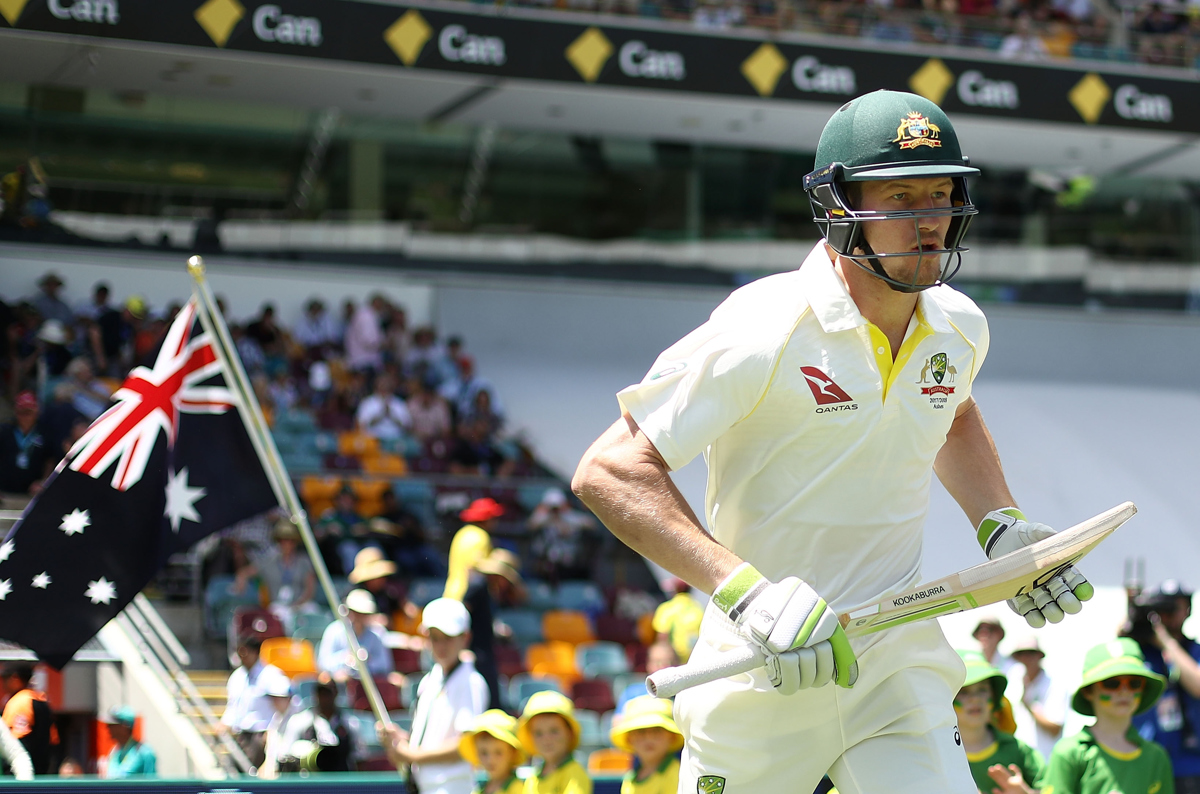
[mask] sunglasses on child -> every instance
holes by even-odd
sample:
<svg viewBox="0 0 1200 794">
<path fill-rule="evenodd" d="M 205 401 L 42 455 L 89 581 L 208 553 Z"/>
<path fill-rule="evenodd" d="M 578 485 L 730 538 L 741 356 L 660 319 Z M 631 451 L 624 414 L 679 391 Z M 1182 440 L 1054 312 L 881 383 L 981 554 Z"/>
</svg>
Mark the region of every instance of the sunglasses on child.
<svg viewBox="0 0 1200 794">
<path fill-rule="evenodd" d="M 1141 692 L 1145 685 L 1145 681 L 1141 676 L 1118 676 L 1105 679 L 1099 682 L 1101 687 L 1106 690 L 1116 691 L 1123 686 L 1133 692 Z"/>
</svg>

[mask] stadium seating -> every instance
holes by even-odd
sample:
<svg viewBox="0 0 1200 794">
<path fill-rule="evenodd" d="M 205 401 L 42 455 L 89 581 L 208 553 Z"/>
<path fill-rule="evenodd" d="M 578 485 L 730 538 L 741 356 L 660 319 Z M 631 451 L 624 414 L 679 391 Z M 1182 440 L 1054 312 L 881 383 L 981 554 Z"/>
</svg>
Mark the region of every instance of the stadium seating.
<svg viewBox="0 0 1200 794">
<path fill-rule="evenodd" d="M 511 628 L 514 641 L 522 647 L 544 641 L 541 615 L 537 612 L 526 609 L 505 609 L 496 611 L 495 618 Z"/>
<path fill-rule="evenodd" d="M 570 580 L 559 583 L 556 598 L 558 608 L 563 609 L 580 611 L 592 616 L 601 614 L 607 610 L 607 602 L 601 589 L 594 582 Z"/>
<path fill-rule="evenodd" d="M 442 596 L 445 589 L 445 578 L 417 578 L 410 583 L 408 594 L 408 599 L 418 606 L 422 608 L 431 601 Z"/>
<path fill-rule="evenodd" d="M 512 677 L 509 683 L 508 696 L 508 704 L 516 706 L 518 710 L 523 710 L 526 702 L 531 695 L 539 691 L 551 691 L 562 692 L 562 688 L 556 679 L 544 677 L 536 677 L 528 673 L 520 673 Z"/>
<path fill-rule="evenodd" d="M 411 648 L 392 648 L 391 651 L 394 667 L 397 672 L 407 675 L 421 672 L 422 668 L 421 663 L 421 655 L 419 651 Z"/>
<path fill-rule="evenodd" d="M 588 755 L 587 768 L 588 774 L 618 775 L 623 774 L 632 769 L 633 759 L 631 754 L 622 750 L 610 747 L 594 750 Z"/>
<path fill-rule="evenodd" d="M 574 645 L 558 640 L 530 645 L 526 650 L 526 668 L 532 675 L 555 676 L 560 682 L 563 689 L 579 678 L 579 672 L 575 665 Z"/>
<path fill-rule="evenodd" d="M 610 678 L 630 672 L 629 662 L 623 645 L 610 642 L 596 642 L 576 646 L 576 664 L 583 678 Z"/>
<path fill-rule="evenodd" d="M 360 515 L 369 516 L 378 515 L 383 509 L 382 493 L 390 487 L 390 482 L 386 480 L 357 478 L 349 479 L 348 485 L 355 494 L 358 501 L 357 508 Z"/>
<path fill-rule="evenodd" d="M 308 514 L 312 517 L 318 517 L 332 507 L 334 498 L 343 486 L 341 477 L 325 475 L 309 475 L 302 478 L 300 483 L 299 494 L 306 507 Z"/>
<path fill-rule="evenodd" d="M 391 683 L 384 677 L 374 677 L 373 680 L 379 692 L 384 705 L 386 711 L 400 710 L 404 708 L 402 696 L 400 688 Z M 371 707 L 369 698 L 363 685 L 360 681 L 354 678 L 350 678 L 345 681 L 345 689 L 346 701 L 351 709 L 361 711 L 370 711 Z"/>
<path fill-rule="evenodd" d="M 498 673 L 502 676 L 510 678 L 525 671 L 524 660 L 519 648 L 506 644 L 498 643 L 493 646 Z"/>
<path fill-rule="evenodd" d="M 324 610 L 314 613 L 299 612 L 295 615 L 295 627 L 292 633 L 293 638 L 304 639 L 316 644 L 320 642 L 325 629 L 334 619 L 333 614 Z"/>
<path fill-rule="evenodd" d="M 384 452 L 376 455 L 362 457 L 363 472 L 371 475 L 386 476 L 402 476 L 407 473 L 408 468 L 404 458 L 398 455 Z"/>
<path fill-rule="evenodd" d="M 229 621 L 226 641 L 227 647 L 227 655 L 232 659 L 236 650 L 239 638 L 246 636 L 256 636 L 261 640 L 285 636 L 286 632 L 279 618 L 269 610 L 254 606 L 239 606 L 234 609 Z"/>
<path fill-rule="evenodd" d="M 571 689 L 571 697 L 577 709 L 584 709 L 601 714 L 615 709 L 615 700 L 611 682 L 606 679 L 581 679 L 573 683 Z"/>
<path fill-rule="evenodd" d="M 344 456 L 351 456 L 360 457 L 378 454 L 380 447 L 379 439 L 365 433 L 351 430 L 339 433 L 337 439 L 337 453 Z"/>
<path fill-rule="evenodd" d="M 637 643 L 632 643 L 625 646 L 626 657 L 629 663 L 629 667 L 632 672 L 646 673 L 647 651 L 647 646 Z"/>
<path fill-rule="evenodd" d="M 542 617 L 542 632 L 546 641 L 560 641 L 573 644 L 590 643 L 595 641 L 595 636 L 589 619 L 583 612 L 567 609 L 546 611 Z"/>
<path fill-rule="evenodd" d="M 576 708 L 574 715 L 580 726 L 580 734 L 579 747 L 585 753 L 584 758 L 594 750 L 610 746 L 609 736 L 602 731 L 600 714 L 594 711 Z"/>
<path fill-rule="evenodd" d="M 616 643 L 621 645 L 638 641 L 636 624 L 624 617 L 608 614 L 603 614 L 596 617 L 595 622 L 596 636 L 598 640 Z"/>
<path fill-rule="evenodd" d="M 530 578 L 525 581 L 527 596 L 525 607 L 532 610 L 543 611 L 561 608 L 556 594 L 552 587 L 545 581 Z"/>
<path fill-rule="evenodd" d="M 304 675 L 314 675 L 318 672 L 313 644 L 305 640 L 283 637 L 264 640 L 259 654 L 265 663 L 275 665 L 291 678 Z"/>
<path fill-rule="evenodd" d="M 234 611 L 241 606 L 257 607 L 261 605 L 258 588 L 248 586 L 240 593 L 234 594 L 229 590 L 235 579 L 230 575 L 217 575 L 210 579 L 205 590 L 205 626 L 207 635 L 214 639 L 226 639 L 228 627 L 233 618 Z"/>
<path fill-rule="evenodd" d="M 657 634 L 653 627 L 653 614 L 645 614 L 639 617 L 636 626 L 637 638 L 641 644 L 648 646 L 655 641 Z"/>
</svg>

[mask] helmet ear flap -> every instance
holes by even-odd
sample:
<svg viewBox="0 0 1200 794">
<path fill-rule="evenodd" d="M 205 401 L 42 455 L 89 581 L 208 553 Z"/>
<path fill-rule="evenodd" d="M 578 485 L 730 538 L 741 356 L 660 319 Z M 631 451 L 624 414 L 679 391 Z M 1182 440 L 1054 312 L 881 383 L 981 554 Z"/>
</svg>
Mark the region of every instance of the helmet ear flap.
<svg viewBox="0 0 1200 794">
<path fill-rule="evenodd" d="M 944 244 L 945 248 L 958 248 L 965 236 L 974 215 L 961 215 L 953 217 L 948 228 Z M 953 178 L 954 186 L 951 195 L 951 206 L 956 207 L 971 205 L 971 200 L 969 196 L 966 179 L 962 177 Z"/>
<path fill-rule="evenodd" d="M 848 220 L 851 209 L 845 197 L 841 194 L 833 181 L 822 182 L 809 187 L 810 199 L 814 206 L 814 219 L 822 230 L 828 244 L 839 254 L 848 254 L 856 247 L 861 236 L 861 224 Z M 838 221 L 839 217 L 847 219 Z"/>
</svg>

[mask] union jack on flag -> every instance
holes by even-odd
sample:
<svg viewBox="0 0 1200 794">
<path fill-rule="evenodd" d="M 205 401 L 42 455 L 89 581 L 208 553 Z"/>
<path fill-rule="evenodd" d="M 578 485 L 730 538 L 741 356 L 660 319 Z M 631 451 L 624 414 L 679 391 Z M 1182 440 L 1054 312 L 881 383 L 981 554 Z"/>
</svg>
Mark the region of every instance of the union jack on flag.
<svg viewBox="0 0 1200 794">
<path fill-rule="evenodd" d="M 273 508 L 278 502 L 242 418 L 243 411 L 224 365 L 233 351 L 221 353 L 220 342 L 204 331 L 198 317 L 206 309 L 193 299 L 176 316 L 151 366 L 135 368 L 114 396 L 115 404 L 99 417 L 68 453 L 0 545 L 0 637 L 30 647 L 44 661 L 59 669 L 145 586 L 172 553 L 185 550 L 205 536 Z M 213 324 L 223 322 L 220 317 L 210 315 Z"/>
<path fill-rule="evenodd" d="M 235 397 L 226 387 L 198 385 L 220 371 L 221 367 L 207 333 L 190 334 L 195 319 L 196 303 L 192 299 L 182 310 L 165 338 L 152 368 L 138 367 L 132 370 L 123 385 L 114 395 L 117 402 L 94 422 L 69 452 L 71 469 L 98 479 L 116 459 L 119 463 L 112 471 L 112 487 L 123 491 L 140 481 L 160 433 L 166 433 L 168 444 L 173 446 L 178 428 L 179 412 L 221 414 L 235 406 Z"/>
</svg>

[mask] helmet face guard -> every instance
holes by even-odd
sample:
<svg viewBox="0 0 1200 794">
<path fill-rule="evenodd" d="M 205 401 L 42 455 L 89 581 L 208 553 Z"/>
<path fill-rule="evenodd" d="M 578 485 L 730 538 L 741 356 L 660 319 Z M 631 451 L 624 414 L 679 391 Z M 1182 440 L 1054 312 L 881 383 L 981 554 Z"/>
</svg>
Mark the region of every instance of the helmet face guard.
<svg viewBox="0 0 1200 794">
<path fill-rule="evenodd" d="M 979 212 L 970 199 L 965 177 L 952 175 L 951 206 L 937 209 L 890 211 L 867 211 L 855 209 L 845 195 L 846 173 L 842 163 L 833 163 L 805 176 L 804 185 L 813 207 L 814 219 L 830 247 L 837 253 L 900 292 L 914 293 L 948 282 L 958 271 L 961 265 L 961 254 L 969 249 L 961 245 L 973 216 Z M 866 242 L 863 224 L 878 221 L 911 220 L 919 240 L 921 218 L 936 218 L 947 217 L 951 219 L 942 248 L 917 252 L 874 252 Z M 884 265 L 885 260 L 898 257 L 917 258 L 911 282 L 902 281 L 890 276 Z M 921 284 L 918 280 L 926 257 L 943 257 L 939 276 L 933 283 Z M 861 249 L 863 254 L 855 254 L 856 249 Z"/>
</svg>

